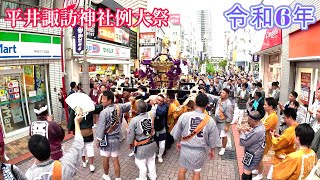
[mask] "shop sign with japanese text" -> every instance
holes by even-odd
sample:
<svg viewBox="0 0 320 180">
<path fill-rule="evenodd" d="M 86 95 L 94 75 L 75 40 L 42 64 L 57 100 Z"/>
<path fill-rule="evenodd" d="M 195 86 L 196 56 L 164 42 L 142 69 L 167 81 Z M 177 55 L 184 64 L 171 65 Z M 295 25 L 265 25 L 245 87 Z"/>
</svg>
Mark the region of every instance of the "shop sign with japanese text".
<svg viewBox="0 0 320 180">
<path fill-rule="evenodd" d="M 140 43 L 139 44 L 140 47 L 145 46 L 155 46 L 156 40 L 155 32 L 142 32 L 144 33 L 140 33 L 139 36 Z"/>
<path fill-rule="evenodd" d="M 125 47 L 116 46 L 111 44 L 104 43 L 100 43 L 92 40 L 88 40 L 86 49 L 88 50 L 87 55 L 89 56 L 96 57 L 115 58 L 130 58 L 130 49 Z M 73 51 L 73 56 L 77 57 L 78 56 L 79 56 L 74 48 Z M 74 47 L 76 47 L 74 43 Z"/>
<path fill-rule="evenodd" d="M 75 36 L 75 49 L 77 53 L 81 53 L 84 49 L 84 28 L 79 26 L 77 26 L 74 28 Z"/>
<path fill-rule="evenodd" d="M 18 42 L 2 41 L 4 42 L 0 42 L 0 59 L 41 59 L 45 58 L 49 59 L 54 58 L 60 58 L 61 56 L 60 48 L 60 44 L 48 44 L 42 43 L 22 42 Z"/>
<path fill-rule="evenodd" d="M 128 45 L 129 43 L 129 33 L 127 31 L 117 27 L 100 27 L 98 30 L 98 38 L 105 39 L 103 40 L 108 40 L 114 42 L 120 43 L 124 45 Z"/>
</svg>

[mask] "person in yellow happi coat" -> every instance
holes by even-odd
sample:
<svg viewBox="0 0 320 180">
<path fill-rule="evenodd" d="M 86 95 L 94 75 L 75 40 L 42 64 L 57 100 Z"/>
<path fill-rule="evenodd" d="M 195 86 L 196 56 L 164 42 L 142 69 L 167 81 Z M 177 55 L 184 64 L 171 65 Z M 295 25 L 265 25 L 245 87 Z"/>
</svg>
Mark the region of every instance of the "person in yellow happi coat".
<svg viewBox="0 0 320 180">
<path fill-rule="evenodd" d="M 265 109 L 266 113 L 265 117 L 261 120 L 264 126 L 265 126 L 266 134 L 266 144 L 263 157 L 264 156 L 268 153 L 272 145 L 272 137 L 270 133 L 270 131 L 275 131 L 277 126 L 278 121 L 278 117 L 276 112 L 277 104 L 276 100 L 273 98 L 271 97 L 266 99 L 264 106 L 264 111 Z M 255 174 L 259 174 L 257 176 L 252 179 L 256 180 L 259 180 L 263 178 L 263 173 L 262 175 L 263 169 L 263 161 L 261 161 L 258 166 L 258 170 L 255 170 L 251 173 Z"/>
<path fill-rule="evenodd" d="M 287 125 L 288 127 L 283 133 L 281 136 L 277 135 L 274 131 L 269 133 L 273 134 L 272 135 L 272 150 L 274 150 L 275 154 L 272 158 L 271 161 L 272 164 L 269 171 L 267 179 L 271 179 L 273 171 L 273 167 L 278 164 L 285 159 L 286 156 L 291 153 L 296 151 L 297 149 L 295 142 L 295 128 L 299 125 L 296 121 L 296 117 L 297 115 L 295 110 L 291 108 L 289 108 L 284 111 L 284 121 Z"/>
<path fill-rule="evenodd" d="M 175 98 L 175 94 L 173 93 L 167 93 L 169 107 L 168 112 L 167 118 L 169 131 L 170 133 L 176 123 L 176 120 L 174 114 L 175 114 L 175 110 L 180 106 L 180 104 Z"/>
<path fill-rule="evenodd" d="M 299 125 L 295 128 L 295 138 L 296 144 L 298 148 L 298 151 L 292 153 L 287 156 L 283 161 L 278 164 L 274 166 L 274 170 L 272 176 L 272 180 L 304 180 L 310 173 L 312 169 L 316 163 L 316 155 L 314 151 L 310 147 L 315 134 L 312 128 L 308 124 L 304 123 Z"/>
</svg>

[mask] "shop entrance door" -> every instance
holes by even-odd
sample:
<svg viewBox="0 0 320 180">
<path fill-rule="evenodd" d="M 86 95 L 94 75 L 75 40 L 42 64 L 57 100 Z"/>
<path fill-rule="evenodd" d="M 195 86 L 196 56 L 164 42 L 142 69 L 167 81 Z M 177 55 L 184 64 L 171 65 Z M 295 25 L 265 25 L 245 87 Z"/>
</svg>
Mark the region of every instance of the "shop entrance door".
<svg viewBox="0 0 320 180">
<path fill-rule="evenodd" d="M 23 129 L 29 126 L 27 115 L 27 107 L 25 93 L 23 83 L 24 85 L 23 78 L 23 69 L 17 69 L 15 70 L 9 70 L 11 71 L 5 70 L 0 72 L 0 114 L 1 122 L 5 135 L 8 136 L 17 130 Z"/>
</svg>

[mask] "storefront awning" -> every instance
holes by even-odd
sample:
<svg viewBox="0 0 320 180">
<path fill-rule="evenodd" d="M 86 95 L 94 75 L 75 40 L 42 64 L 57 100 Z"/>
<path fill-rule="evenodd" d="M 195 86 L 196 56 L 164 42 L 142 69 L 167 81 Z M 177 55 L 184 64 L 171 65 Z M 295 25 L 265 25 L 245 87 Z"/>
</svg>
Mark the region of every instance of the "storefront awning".
<svg viewBox="0 0 320 180">
<path fill-rule="evenodd" d="M 282 30 L 276 27 L 272 28 L 274 29 L 268 29 L 266 30 L 264 38 L 261 49 L 253 54 L 256 55 L 261 55 L 265 54 L 276 53 L 279 51 L 281 51 L 282 39 Z"/>
<path fill-rule="evenodd" d="M 278 45 L 277 45 L 273 47 L 260 51 L 253 53 L 253 55 L 259 55 L 268 54 L 279 53 L 281 51 L 282 45 L 282 44 Z"/>
<path fill-rule="evenodd" d="M 88 62 L 92 64 L 131 64 L 134 62 L 129 61 L 113 60 L 93 60 L 89 59 Z"/>
<path fill-rule="evenodd" d="M 320 60 L 320 56 L 307 56 L 309 57 L 304 57 L 292 58 L 286 59 L 289 61 L 315 61 L 315 60 L 319 61 Z"/>
</svg>

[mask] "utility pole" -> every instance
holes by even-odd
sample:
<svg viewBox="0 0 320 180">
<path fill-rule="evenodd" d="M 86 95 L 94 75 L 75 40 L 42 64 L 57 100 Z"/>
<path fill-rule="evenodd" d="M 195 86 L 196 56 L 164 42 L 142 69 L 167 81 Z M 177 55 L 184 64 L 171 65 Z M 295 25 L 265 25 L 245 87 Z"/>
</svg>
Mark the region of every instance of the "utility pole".
<svg viewBox="0 0 320 180">
<path fill-rule="evenodd" d="M 83 54 L 82 71 L 82 81 L 83 89 L 86 94 L 89 94 L 90 90 L 89 73 L 89 62 L 86 60 L 88 59 L 87 54 L 88 53 L 87 46 L 87 24 L 84 24 L 84 49 Z M 84 8 L 85 10 L 89 8 L 87 7 L 91 5 L 91 0 L 85 0 Z"/>
</svg>

